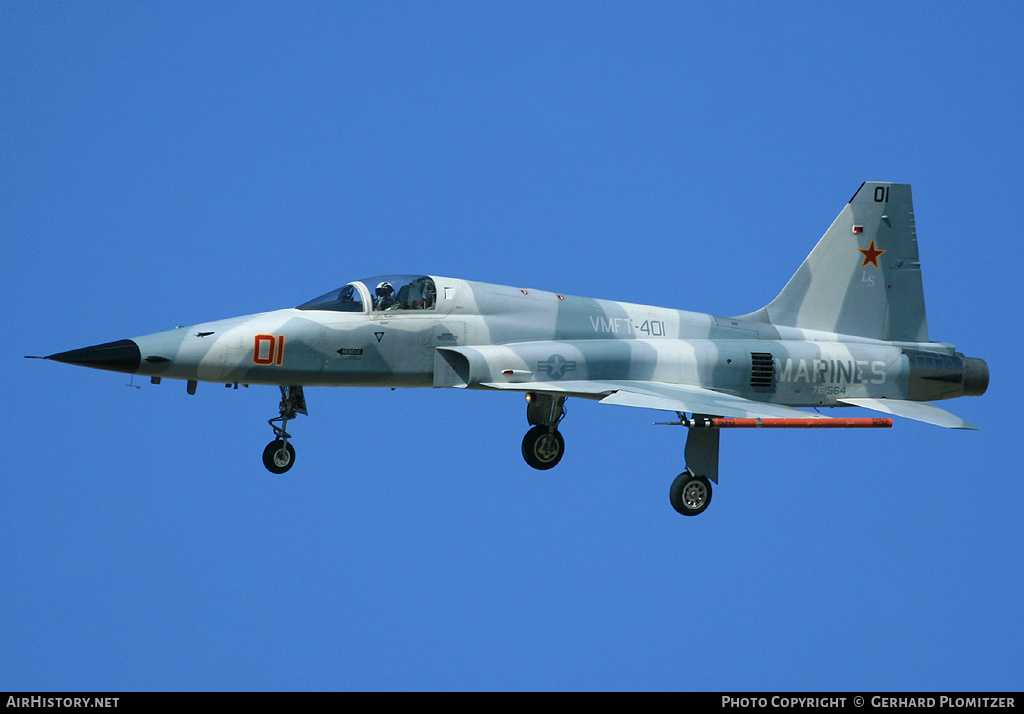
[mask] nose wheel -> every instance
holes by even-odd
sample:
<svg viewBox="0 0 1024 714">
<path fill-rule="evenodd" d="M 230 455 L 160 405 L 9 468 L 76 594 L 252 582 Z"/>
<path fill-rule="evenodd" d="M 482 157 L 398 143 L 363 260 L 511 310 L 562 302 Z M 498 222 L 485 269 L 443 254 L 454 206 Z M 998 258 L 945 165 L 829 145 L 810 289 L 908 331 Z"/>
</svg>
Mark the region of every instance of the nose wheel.
<svg viewBox="0 0 1024 714">
<path fill-rule="evenodd" d="M 295 449 L 290 443 L 282 439 L 276 439 L 267 445 L 263 453 L 263 462 L 266 468 L 271 472 L 276 474 L 280 474 L 284 473 L 290 469 L 294 463 L 295 457 Z"/>
<path fill-rule="evenodd" d="M 306 407 L 302 386 L 280 386 L 282 399 L 279 405 L 279 416 L 268 421 L 275 434 L 275 439 L 266 446 L 263 453 L 263 464 L 271 472 L 277 474 L 285 473 L 293 466 L 295 459 L 295 449 L 289 441 L 290 437 L 285 428 L 290 420 L 295 418 L 297 414 L 308 414 Z M 274 422 L 281 422 L 280 427 Z"/>
</svg>

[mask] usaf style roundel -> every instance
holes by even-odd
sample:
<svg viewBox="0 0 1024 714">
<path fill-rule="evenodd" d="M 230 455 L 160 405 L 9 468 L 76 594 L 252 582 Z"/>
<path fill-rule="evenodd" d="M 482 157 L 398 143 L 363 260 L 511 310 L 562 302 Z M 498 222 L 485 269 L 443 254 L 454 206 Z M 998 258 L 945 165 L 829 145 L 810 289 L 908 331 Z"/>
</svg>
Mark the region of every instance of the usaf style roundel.
<svg viewBox="0 0 1024 714">
<path fill-rule="evenodd" d="M 546 360 L 540 361 L 537 368 L 538 372 L 547 374 L 553 380 L 561 380 L 568 372 L 575 372 L 577 362 L 568 360 L 563 356 L 557 353 L 552 355 Z"/>
</svg>

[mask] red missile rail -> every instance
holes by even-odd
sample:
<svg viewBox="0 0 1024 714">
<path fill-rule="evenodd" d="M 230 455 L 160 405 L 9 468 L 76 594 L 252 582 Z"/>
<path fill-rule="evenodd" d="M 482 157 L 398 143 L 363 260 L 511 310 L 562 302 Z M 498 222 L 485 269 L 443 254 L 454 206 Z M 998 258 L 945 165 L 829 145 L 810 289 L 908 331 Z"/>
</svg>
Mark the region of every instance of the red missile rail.
<svg viewBox="0 0 1024 714">
<path fill-rule="evenodd" d="M 698 416 L 690 419 L 682 418 L 677 422 L 665 422 L 659 424 L 680 425 L 692 428 L 878 428 L 892 428 L 893 420 L 889 418 L 735 418 L 705 417 Z"/>
</svg>

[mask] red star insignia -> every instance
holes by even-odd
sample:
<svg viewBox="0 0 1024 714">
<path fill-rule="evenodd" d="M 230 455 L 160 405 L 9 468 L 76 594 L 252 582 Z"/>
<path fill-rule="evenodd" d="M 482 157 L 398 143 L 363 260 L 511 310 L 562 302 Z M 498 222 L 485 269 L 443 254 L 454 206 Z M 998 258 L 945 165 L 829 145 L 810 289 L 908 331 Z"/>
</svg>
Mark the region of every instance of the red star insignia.
<svg viewBox="0 0 1024 714">
<path fill-rule="evenodd" d="M 873 239 L 867 249 L 858 249 L 858 251 L 864 255 L 864 261 L 860 267 L 863 268 L 870 264 L 879 269 L 878 257 L 887 251 L 876 249 L 875 240 Z"/>
</svg>

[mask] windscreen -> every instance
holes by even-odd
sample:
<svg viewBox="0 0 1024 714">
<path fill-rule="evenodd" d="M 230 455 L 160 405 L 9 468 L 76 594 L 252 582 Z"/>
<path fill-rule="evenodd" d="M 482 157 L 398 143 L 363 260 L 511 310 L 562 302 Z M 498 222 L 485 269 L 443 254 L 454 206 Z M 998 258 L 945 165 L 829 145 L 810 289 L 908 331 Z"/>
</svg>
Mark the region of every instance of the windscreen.
<svg viewBox="0 0 1024 714">
<path fill-rule="evenodd" d="M 329 310 L 343 312 L 363 312 L 362 298 L 358 289 L 355 284 L 350 283 L 341 288 L 333 290 L 315 299 L 297 306 L 301 310 Z"/>
</svg>

